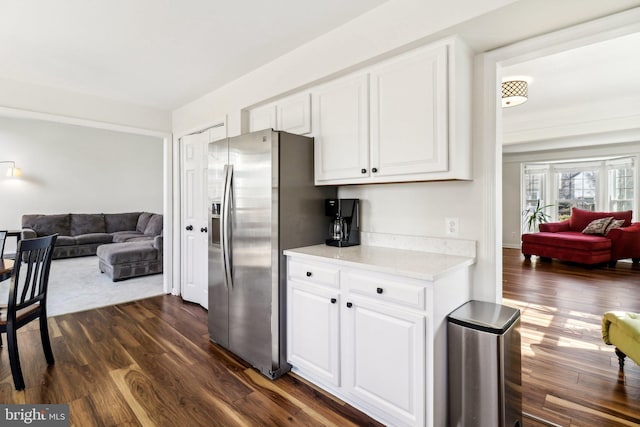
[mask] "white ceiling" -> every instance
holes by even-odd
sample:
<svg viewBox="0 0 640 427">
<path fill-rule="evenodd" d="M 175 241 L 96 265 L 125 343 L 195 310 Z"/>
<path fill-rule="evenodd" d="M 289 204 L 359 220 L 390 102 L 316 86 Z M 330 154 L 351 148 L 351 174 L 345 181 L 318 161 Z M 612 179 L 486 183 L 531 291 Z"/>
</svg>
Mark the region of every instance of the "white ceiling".
<svg viewBox="0 0 640 427">
<path fill-rule="evenodd" d="M 171 110 L 211 91 L 382 4 L 385 0 L 179 0 L 119 0 L 97 1 L 75 0 L 0 0 L 0 78 L 68 90 L 166 110 Z"/>
<path fill-rule="evenodd" d="M 635 127 L 640 127 L 640 45 L 640 33 L 636 33 L 520 63 L 503 69 L 503 81 L 523 77 L 530 80 L 528 101 L 521 105 L 503 109 L 503 128 L 505 132 L 505 143 L 529 142 L 534 138 L 564 137 L 567 132 L 580 133 L 580 128 L 591 134 L 599 122 L 603 131 L 614 131 L 615 127 L 628 126 L 628 122 L 636 122 Z"/>
</svg>

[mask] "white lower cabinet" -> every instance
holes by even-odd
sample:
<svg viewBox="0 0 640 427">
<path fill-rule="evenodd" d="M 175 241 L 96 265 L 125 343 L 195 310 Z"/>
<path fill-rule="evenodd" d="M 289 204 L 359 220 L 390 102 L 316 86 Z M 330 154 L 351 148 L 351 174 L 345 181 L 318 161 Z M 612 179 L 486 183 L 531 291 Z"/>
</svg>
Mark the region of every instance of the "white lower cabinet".
<svg viewBox="0 0 640 427">
<path fill-rule="evenodd" d="M 292 366 L 292 371 L 326 390 L 387 425 L 400 426 L 446 426 L 446 314 L 469 299 L 469 279 L 467 267 L 435 281 L 429 281 L 373 271 L 364 264 L 362 269 L 342 265 L 320 258 L 316 260 L 288 255 L 287 310 L 288 361 Z"/>
<path fill-rule="evenodd" d="M 288 328 L 288 359 L 290 363 L 313 374 L 313 376 L 325 382 L 336 386 L 340 386 L 339 308 L 338 291 L 317 286 L 310 286 L 290 279 L 288 289 L 288 314 L 289 324 L 303 326 Z"/>
<path fill-rule="evenodd" d="M 354 399 L 362 402 L 385 413 L 398 424 L 411 425 L 423 425 L 424 421 L 425 351 L 425 315 L 373 302 L 361 297 L 348 296 L 344 303 L 343 331 L 344 335 L 343 345 L 344 363 L 343 388 Z"/>
</svg>

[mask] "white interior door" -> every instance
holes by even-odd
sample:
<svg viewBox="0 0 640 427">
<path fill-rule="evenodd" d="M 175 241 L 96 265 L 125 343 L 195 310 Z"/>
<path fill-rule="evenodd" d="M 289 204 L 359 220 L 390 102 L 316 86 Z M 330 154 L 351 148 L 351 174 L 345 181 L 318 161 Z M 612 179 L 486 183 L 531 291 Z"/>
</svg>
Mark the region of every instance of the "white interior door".
<svg viewBox="0 0 640 427">
<path fill-rule="evenodd" d="M 181 139 L 181 176 L 182 196 L 181 205 L 182 209 L 181 218 L 181 295 L 184 300 L 197 303 L 207 309 L 208 303 L 207 290 L 208 283 L 207 260 L 208 248 L 206 192 L 207 188 L 207 151 L 209 139 L 209 130 L 200 133 L 186 136 Z"/>
</svg>

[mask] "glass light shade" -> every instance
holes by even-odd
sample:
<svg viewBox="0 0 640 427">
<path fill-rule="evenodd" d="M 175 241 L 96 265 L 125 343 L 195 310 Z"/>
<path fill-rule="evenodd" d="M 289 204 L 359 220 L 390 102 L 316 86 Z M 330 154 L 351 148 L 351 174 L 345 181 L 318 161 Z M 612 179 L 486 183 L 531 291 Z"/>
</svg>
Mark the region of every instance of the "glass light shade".
<svg viewBox="0 0 640 427">
<path fill-rule="evenodd" d="M 514 81 L 507 81 L 502 83 L 502 107 L 510 107 L 514 106 L 519 105 L 527 101 L 528 97 L 528 82 L 520 80 L 516 80 Z"/>
<path fill-rule="evenodd" d="M 17 177 L 22 176 L 22 172 L 20 168 L 14 167 L 10 167 L 12 168 L 8 168 L 6 175 L 9 177 Z"/>
</svg>

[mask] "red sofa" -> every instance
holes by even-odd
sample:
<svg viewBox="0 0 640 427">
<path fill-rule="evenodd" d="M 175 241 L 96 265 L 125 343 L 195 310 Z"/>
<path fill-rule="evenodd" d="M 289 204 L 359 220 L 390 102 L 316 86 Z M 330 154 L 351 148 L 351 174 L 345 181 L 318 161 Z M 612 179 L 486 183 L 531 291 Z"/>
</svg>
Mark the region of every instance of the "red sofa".
<svg viewBox="0 0 640 427">
<path fill-rule="evenodd" d="M 634 264 L 640 263 L 640 222 L 631 223 L 632 211 L 612 212 L 594 212 L 573 208 L 571 216 L 568 220 L 560 222 L 540 224 L 538 233 L 522 234 L 522 252 L 526 258 L 530 260 L 531 255 L 537 255 L 544 259 L 556 259 L 591 265 L 595 264 L 608 263 L 612 266 L 616 265 L 617 260 L 631 258 Z M 611 229 L 605 234 L 586 234 L 582 232 L 594 220 L 611 217 L 615 220 L 625 220 L 621 227 Z"/>
</svg>

